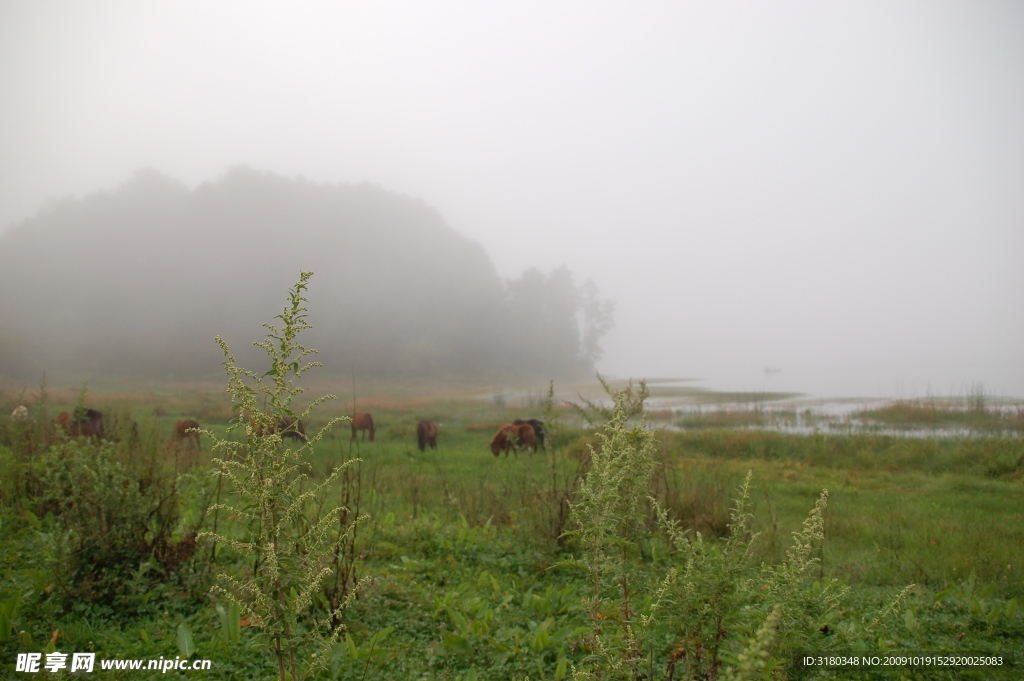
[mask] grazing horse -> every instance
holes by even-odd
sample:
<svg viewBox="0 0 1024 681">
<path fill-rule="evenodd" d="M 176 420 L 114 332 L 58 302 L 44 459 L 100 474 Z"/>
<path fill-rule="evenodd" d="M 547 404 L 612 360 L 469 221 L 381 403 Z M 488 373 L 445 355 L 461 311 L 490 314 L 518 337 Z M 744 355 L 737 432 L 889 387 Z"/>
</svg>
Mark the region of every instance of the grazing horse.
<svg viewBox="0 0 1024 681">
<path fill-rule="evenodd" d="M 529 422 L 518 424 L 513 424 L 516 430 L 516 439 L 519 446 L 531 448 L 536 453 L 537 445 L 536 434 L 533 427 Z"/>
<path fill-rule="evenodd" d="M 432 449 L 436 449 L 438 432 L 437 426 L 431 421 L 420 421 L 417 425 L 417 434 L 418 446 L 421 452 L 425 451 L 426 446 L 429 445 Z"/>
<path fill-rule="evenodd" d="M 103 425 L 103 418 L 101 412 L 90 408 L 78 407 L 72 413 L 61 411 L 54 422 L 70 437 L 95 437 L 101 439 L 105 437 Z"/>
<path fill-rule="evenodd" d="M 12 411 L 10 418 L 16 422 L 28 422 L 30 418 L 28 410 L 24 405 L 20 405 Z"/>
<path fill-rule="evenodd" d="M 506 455 L 511 446 L 510 437 L 514 428 L 511 424 L 507 424 L 499 429 L 492 438 L 490 442 L 490 449 L 495 457 L 499 456 L 500 452 L 504 451 Z"/>
<path fill-rule="evenodd" d="M 536 419 L 531 419 L 525 420 L 517 419 L 512 422 L 515 425 L 520 425 L 524 423 L 528 424 L 533 428 L 536 438 L 536 443 L 542 448 L 546 450 L 545 439 L 545 435 L 543 430 L 544 422 Z M 536 451 L 536 444 L 534 447 L 534 451 Z"/>
<path fill-rule="evenodd" d="M 277 423 L 268 427 L 256 423 L 254 419 L 250 421 L 250 425 L 258 437 L 279 433 L 282 438 L 289 437 L 300 440 L 305 443 L 308 442 L 303 423 L 299 420 L 289 416 L 284 416 L 279 419 Z"/>
<path fill-rule="evenodd" d="M 201 450 L 200 434 L 197 432 L 190 432 L 188 431 L 200 429 L 200 424 L 195 420 L 187 419 L 177 421 L 174 428 L 174 434 L 180 440 L 185 440 L 192 443 L 197 450 Z"/>
<path fill-rule="evenodd" d="M 352 432 L 352 439 L 357 439 L 357 431 L 364 431 L 364 440 L 365 438 L 365 432 L 369 432 L 369 441 L 373 443 L 375 434 L 375 426 L 371 414 L 365 413 L 357 412 L 353 414 L 351 422 Z"/>
<path fill-rule="evenodd" d="M 489 443 L 493 455 L 498 456 L 500 452 L 505 451 L 506 457 L 509 450 L 517 451 L 521 447 L 531 447 L 536 449 L 536 438 L 533 428 L 527 423 L 520 424 L 507 424 L 501 427 Z"/>
</svg>

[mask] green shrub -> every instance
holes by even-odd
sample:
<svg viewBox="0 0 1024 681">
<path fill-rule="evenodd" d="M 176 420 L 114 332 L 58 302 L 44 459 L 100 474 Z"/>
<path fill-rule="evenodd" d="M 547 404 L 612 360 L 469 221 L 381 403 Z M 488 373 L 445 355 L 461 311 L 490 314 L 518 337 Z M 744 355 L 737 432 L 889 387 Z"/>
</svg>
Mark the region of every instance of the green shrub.
<svg viewBox="0 0 1024 681">
<path fill-rule="evenodd" d="M 134 579 L 141 566 L 154 558 L 170 570 L 189 557 L 195 545 L 193 536 L 172 544 L 171 538 L 180 520 L 179 481 L 159 468 L 139 467 L 116 457 L 116 443 L 107 441 L 69 440 L 53 447 L 39 464 L 41 486 L 40 507 L 53 515 L 55 528 L 51 535 L 52 567 L 57 585 L 56 595 L 70 602 L 83 600 L 115 605 L 136 594 Z"/>
</svg>

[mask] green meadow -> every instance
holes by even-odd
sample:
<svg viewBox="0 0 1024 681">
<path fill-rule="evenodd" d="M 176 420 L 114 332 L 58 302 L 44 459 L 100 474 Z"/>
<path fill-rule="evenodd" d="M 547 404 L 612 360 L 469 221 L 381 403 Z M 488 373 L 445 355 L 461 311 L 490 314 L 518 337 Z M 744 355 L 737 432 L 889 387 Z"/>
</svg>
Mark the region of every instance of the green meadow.
<svg viewBox="0 0 1024 681">
<path fill-rule="evenodd" d="M 554 387 L 428 390 L 426 385 L 364 384 L 354 406 L 375 417 L 375 438 L 354 438 L 346 420 L 354 401 L 316 400 L 295 388 L 305 379 L 293 332 L 302 328 L 301 281 L 268 344 L 268 367 L 249 375 L 228 361 L 229 388 L 196 385 L 24 390 L 0 394 L 4 415 L 23 403 L 28 418 L 4 417 L 0 430 L 0 663 L 7 677 L 85 678 L 338 679 L 555 679 L 1021 678 L 1024 673 L 1024 441 L 1018 433 L 1020 413 L 986 405 L 892 405 L 859 417 L 936 430 L 925 438 L 819 427 L 808 433 L 780 432 L 760 407 L 696 421 L 666 408 L 650 411 L 646 400 L 680 391 L 654 381 L 573 388 L 567 401 Z M 807 656 L 900 655 L 911 653 L 996 656 L 1001 666 L 801 666 Z M 493 456 L 488 443 L 498 428 L 516 418 L 544 420 L 546 447 Z M 53 425 L 58 412 L 102 411 L 105 438 L 73 438 Z M 711 393 L 700 396 L 706 405 L 759 404 L 792 397 Z M 302 416 L 309 443 L 269 434 L 284 416 Z M 178 419 L 199 420 L 202 449 L 172 433 Z M 437 449 L 416 447 L 416 426 L 432 420 L 440 430 Z M 59 654 L 95 653 L 96 669 L 71 672 Z M 157 660 L 159 670 L 116 668 L 115 660 Z M 967 435 L 946 437 L 941 428 L 966 421 Z M 181 666 L 208 660 L 200 673 Z M 41 666 L 26 671 L 32 654 Z"/>
<path fill-rule="evenodd" d="M 303 454 L 309 465 L 307 490 L 345 460 L 359 459 L 323 493 L 323 503 L 345 503 L 351 517 L 365 515 L 340 560 L 343 585 L 333 573 L 335 594 L 353 594 L 342 615 L 345 629 L 314 678 L 561 679 L 586 660 L 592 623 L 582 602 L 589 590 L 568 508 L 586 466 L 589 448 L 601 443 L 575 410 L 561 404 L 547 410 L 534 398 L 436 394 L 363 397 L 358 409 L 373 412 L 377 427 L 375 441 L 353 440 L 346 423 L 340 423 Z M 752 471 L 750 568 L 784 562 L 793 538 L 824 488 L 829 492 L 823 536 L 815 545 L 810 591 L 833 579 L 852 589 L 815 623 L 805 648 L 825 645 L 821 629 L 871 620 L 906 586 L 915 585 L 868 638 L 867 650 L 1012 651 L 1024 649 L 1021 568 L 1024 563 L 1024 442 L 1014 437 L 913 438 L 873 435 L 798 435 L 721 426 L 683 429 L 653 428 L 655 466 L 648 490 L 684 528 L 720 543 L 731 534 L 729 510 L 747 473 Z M 169 519 L 151 504 L 138 534 L 102 575 L 85 568 L 68 573 L 74 551 L 99 551 L 79 542 L 61 547 L 58 535 L 96 530 L 61 518 L 83 508 L 61 508 L 46 470 L 60 457 L 91 445 L 64 442 L 48 423 L 59 409 L 72 409 L 78 397 L 65 390 L 28 398 L 34 421 L 5 425 L 2 442 L 2 662 L 12 673 L 18 652 L 87 651 L 118 658 L 192 657 L 212 660 L 211 678 L 270 678 L 275 672 L 274 655 L 257 635 L 258 627 L 211 593 L 217 572 L 252 573 L 252 559 L 222 543 L 190 540 L 194 532 L 212 529 L 216 490 L 210 438 L 197 453 L 171 437 L 175 420 L 192 417 L 218 436 L 240 440 L 245 434 L 228 430 L 231 413 L 228 397 L 215 392 L 87 393 L 83 399 L 106 415 L 111 445 L 103 452 L 132 478 L 149 476 L 151 492 L 176 506 Z M 547 418 L 548 448 L 494 458 L 487 445 L 496 428 L 514 418 Z M 656 578 L 678 559 L 657 528 L 650 504 L 644 503 L 645 528 L 631 555 L 640 574 Z M 654 678 L 663 678 L 678 642 L 668 620 L 656 636 Z M 433 420 L 441 429 L 437 450 L 418 451 L 414 432 L 418 420 Z M 347 409 L 329 401 L 305 423 L 310 434 Z M 245 523 L 220 513 L 218 531 L 231 536 Z M 96 678 L 122 678 L 155 672 L 105 671 Z M 783 666 L 773 678 L 798 677 L 797 669 Z M 166 558 L 182 545 L 180 560 Z"/>
</svg>

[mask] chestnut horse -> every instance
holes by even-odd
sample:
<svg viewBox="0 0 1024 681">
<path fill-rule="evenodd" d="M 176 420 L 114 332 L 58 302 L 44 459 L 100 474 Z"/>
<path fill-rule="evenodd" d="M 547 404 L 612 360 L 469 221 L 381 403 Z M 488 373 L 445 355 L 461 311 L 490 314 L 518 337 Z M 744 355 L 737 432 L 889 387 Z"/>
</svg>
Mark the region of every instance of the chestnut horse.
<svg viewBox="0 0 1024 681">
<path fill-rule="evenodd" d="M 511 434 L 511 430 L 515 427 L 508 423 L 499 429 L 492 438 L 490 442 L 490 448 L 493 455 L 497 457 L 503 451 L 507 454 L 508 450 L 511 446 L 509 440 Z"/>
<path fill-rule="evenodd" d="M 57 416 L 54 422 L 70 437 L 95 437 L 101 439 L 105 437 L 103 425 L 103 418 L 101 412 L 93 409 L 78 407 L 71 413 L 62 410 Z"/>
<path fill-rule="evenodd" d="M 284 416 L 279 419 L 277 423 L 268 427 L 256 423 L 254 419 L 250 421 L 250 425 L 258 437 L 279 433 L 282 438 L 289 437 L 299 440 L 304 443 L 308 442 L 303 423 L 299 420 L 289 416 Z"/>
<path fill-rule="evenodd" d="M 531 448 L 535 452 L 537 447 L 536 434 L 533 426 L 529 423 L 523 423 L 519 424 L 513 424 L 516 429 L 516 438 L 518 442 L 518 446 Z"/>
<path fill-rule="evenodd" d="M 536 439 L 534 429 L 528 423 L 508 424 L 501 427 L 489 443 L 493 455 L 498 456 L 501 451 L 505 451 L 506 457 L 509 450 L 517 451 L 521 447 L 531 447 L 536 450 Z"/>
<path fill-rule="evenodd" d="M 357 431 L 364 431 L 364 440 L 365 438 L 365 433 L 369 432 L 369 441 L 373 443 L 375 434 L 375 426 L 371 414 L 365 413 L 357 412 L 353 414 L 351 422 L 352 432 L 352 439 L 357 439 Z"/>
<path fill-rule="evenodd" d="M 193 444 L 197 450 L 201 450 L 200 434 L 197 432 L 188 432 L 191 430 L 198 430 L 201 426 L 196 420 L 190 419 L 176 421 L 174 429 L 174 434 L 180 440 L 185 440 Z"/>
<path fill-rule="evenodd" d="M 536 438 L 536 442 L 533 448 L 535 452 L 537 445 L 546 450 L 545 439 L 545 435 L 543 430 L 544 422 L 536 419 L 531 419 L 525 420 L 517 419 L 512 422 L 515 425 L 520 425 L 524 423 L 528 424 L 533 428 Z"/>
<path fill-rule="evenodd" d="M 425 451 L 426 446 L 429 445 L 432 449 L 436 449 L 438 432 L 437 426 L 431 421 L 420 421 L 417 425 L 417 435 L 418 445 L 421 452 Z"/>
</svg>

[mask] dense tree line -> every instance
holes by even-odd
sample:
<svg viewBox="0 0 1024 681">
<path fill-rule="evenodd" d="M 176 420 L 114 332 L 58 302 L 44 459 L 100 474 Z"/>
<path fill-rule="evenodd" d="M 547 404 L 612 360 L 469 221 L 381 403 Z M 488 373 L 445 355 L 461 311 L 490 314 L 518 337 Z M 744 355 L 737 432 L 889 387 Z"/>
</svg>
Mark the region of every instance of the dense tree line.
<svg viewBox="0 0 1024 681">
<path fill-rule="evenodd" d="M 225 336 L 244 363 L 261 325 L 280 311 L 281 296 L 302 269 L 315 271 L 309 308 L 315 329 L 307 339 L 330 371 L 345 375 L 353 368 L 367 377 L 415 375 L 475 379 L 570 377 L 589 373 L 600 353 L 599 339 L 611 326 L 612 304 L 599 298 L 593 284 L 577 285 L 565 267 L 547 274 L 532 268 L 513 281 L 501 281 L 483 247 L 450 229 L 438 212 L 420 201 L 372 186 L 319 184 L 241 168 L 193 190 L 155 171 L 142 171 L 116 191 L 49 203 L 35 216 L 0 235 L 0 376 L 22 380 L 40 376 L 41 372 L 191 378 L 219 376 L 221 357 L 212 336 Z"/>
</svg>

